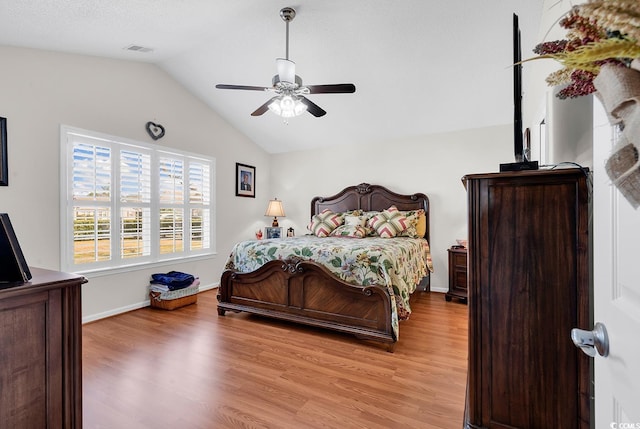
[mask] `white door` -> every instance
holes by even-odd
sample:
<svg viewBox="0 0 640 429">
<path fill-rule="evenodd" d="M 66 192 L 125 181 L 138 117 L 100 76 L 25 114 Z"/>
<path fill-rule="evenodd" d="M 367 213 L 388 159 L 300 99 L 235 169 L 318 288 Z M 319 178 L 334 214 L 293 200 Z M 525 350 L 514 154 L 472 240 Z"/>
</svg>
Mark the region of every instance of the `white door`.
<svg viewBox="0 0 640 429">
<path fill-rule="evenodd" d="M 591 425 L 596 429 L 640 429 L 640 214 L 640 209 L 634 210 L 631 206 L 611 183 L 604 169 L 606 159 L 610 156 L 616 133 L 608 123 L 603 107 L 599 101 L 594 100 L 593 184 L 594 322 L 602 322 L 608 331 L 609 341 L 609 357 L 595 356 L 595 424 Z"/>
</svg>

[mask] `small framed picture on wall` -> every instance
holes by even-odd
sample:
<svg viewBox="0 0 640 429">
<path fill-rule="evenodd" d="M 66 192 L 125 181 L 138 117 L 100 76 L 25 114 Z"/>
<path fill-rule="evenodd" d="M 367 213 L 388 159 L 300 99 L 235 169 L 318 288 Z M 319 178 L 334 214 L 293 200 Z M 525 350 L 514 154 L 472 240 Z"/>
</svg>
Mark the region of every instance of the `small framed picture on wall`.
<svg viewBox="0 0 640 429">
<path fill-rule="evenodd" d="M 255 167 L 239 163 L 236 163 L 236 177 L 235 181 L 236 185 L 236 190 L 235 195 L 242 197 L 250 197 L 255 198 L 255 187 L 256 169 Z"/>
<path fill-rule="evenodd" d="M 0 117 L 0 186 L 8 186 L 8 169 L 7 146 L 7 137 L 6 118 Z"/>
</svg>

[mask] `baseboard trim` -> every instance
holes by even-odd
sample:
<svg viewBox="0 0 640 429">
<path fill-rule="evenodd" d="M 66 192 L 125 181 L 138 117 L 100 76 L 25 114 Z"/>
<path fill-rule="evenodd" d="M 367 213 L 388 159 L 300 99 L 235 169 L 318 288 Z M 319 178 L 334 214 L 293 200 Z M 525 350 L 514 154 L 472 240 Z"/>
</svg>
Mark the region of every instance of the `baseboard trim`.
<svg viewBox="0 0 640 429">
<path fill-rule="evenodd" d="M 107 311 L 86 316 L 82 316 L 82 324 L 88 323 L 120 314 L 135 310 L 146 307 L 150 305 L 149 298 L 147 300 L 125 306 L 113 309 Z M 201 292 L 218 288 L 220 283 L 215 283 L 207 285 L 204 286 L 200 285 L 199 292 Z"/>
</svg>

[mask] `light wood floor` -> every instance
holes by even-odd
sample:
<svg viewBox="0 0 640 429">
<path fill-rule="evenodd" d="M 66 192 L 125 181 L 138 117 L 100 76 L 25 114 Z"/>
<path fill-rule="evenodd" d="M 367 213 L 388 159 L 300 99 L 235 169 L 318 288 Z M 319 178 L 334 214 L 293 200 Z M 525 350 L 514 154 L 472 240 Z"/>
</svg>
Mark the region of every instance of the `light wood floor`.
<svg viewBox="0 0 640 429">
<path fill-rule="evenodd" d="M 371 429 L 394 428 L 462 428 L 467 366 L 467 306 L 454 301 L 447 303 L 439 293 L 417 293 L 412 300 L 413 313 L 409 321 L 400 322 L 400 339 L 393 353 L 388 353 L 383 346 L 346 335 L 230 312 L 222 318 L 216 313 L 216 291 L 207 291 L 199 294 L 198 303 L 172 311 L 146 308 L 83 325 L 83 398 L 84 428 L 149 429 L 234 428 L 364 428 Z"/>
</svg>

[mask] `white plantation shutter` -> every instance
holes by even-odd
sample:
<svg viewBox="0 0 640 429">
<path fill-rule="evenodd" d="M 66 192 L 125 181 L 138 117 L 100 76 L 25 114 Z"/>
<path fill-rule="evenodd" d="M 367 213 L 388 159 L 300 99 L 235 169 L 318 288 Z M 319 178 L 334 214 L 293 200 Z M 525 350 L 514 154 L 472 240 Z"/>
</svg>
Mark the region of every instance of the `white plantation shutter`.
<svg viewBox="0 0 640 429">
<path fill-rule="evenodd" d="M 62 126 L 61 133 L 62 216 L 61 222 L 63 269 L 73 271 L 116 268 L 132 264 L 149 263 L 169 258 L 205 255 L 213 253 L 212 206 L 212 186 L 215 161 L 210 158 L 88 131 Z"/>
<path fill-rule="evenodd" d="M 72 193 L 73 239 L 76 249 L 73 260 L 75 264 L 111 261 L 112 251 L 110 240 L 111 228 L 112 153 L 110 147 L 85 139 L 79 138 L 73 142 L 72 151 Z"/>
<path fill-rule="evenodd" d="M 136 208 L 121 208 L 121 212 L 120 217 L 121 221 L 120 230 L 120 250 L 121 258 L 125 259 L 130 258 L 136 258 L 144 256 L 149 256 L 151 253 L 151 223 L 150 208 L 134 207 Z"/>
<path fill-rule="evenodd" d="M 210 172 L 209 165 L 205 163 L 196 161 L 192 161 L 189 165 L 189 202 L 193 204 L 201 203 L 206 205 L 210 203 Z"/>
<path fill-rule="evenodd" d="M 168 254 L 182 252 L 184 249 L 183 237 L 184 238 L 184 221 L 183 209 L 167 208 L 160 208 L 160 254 Z"/>
<path fill-rule="evenodd" d="M 151 152 L 142 148 L 125 148 L 120 149 L 120 170 L 119 174 L 120 182 L 120 235 L 120 258 L 125 259 L 133 259 L 151 256 L 151 250 Z"/>
<path fill-rule="evenodd" d="M 73 199 L 76 201 L 110 201 L 111 193 L 111 149 L 102 145 L 98 145 L 86 143 L 80 141 L 73 144 Z"/>
<path fill-rule="evenodd" d="M 109 207 L 99 207 L 73 206 L 73 222 L 74 226 L 73 235 L 73 241 L 75 245 L 74 260 L 74 264 L 79 264 L 95 262 L 107 261 L 111 260 L 111 248 L 110 244 L 111 224 L 111 212 Z"/>
<path fill-rule="evenodd" d="M 120 198 L 122 202 L 150 203 L 151 197 L 151 155 L 147 152 L 128 150 L 122 150 L 120 154 Z"/>
<path fill-rule="evenodd" d="M 160 158 L 159 164 L 160 198 L 160 204 L 180 204 L 184 203 L 184 162 L 179 159 L 174 159 L 165 156 Z"/>
<path fill-rule="evenodd" d="M 160 210 L 160 254 L 166 254 L 179 253 L 184 251 L 184 207 L 185 203 L 184 180 L 184 160 L 173 154 L 166 154 L 160 157 L 159 166 Z"/>
<path fill-rule="evenodd" d="M 190 239 L 189 244 L 191 249 L 207 249 L 210 245 L 209 238 L 211 229 L 210 228 L 210 186 L 211 181 L 210 174 L 210 167 L 208 163 L 192 160 L 189 164 L 189 199 L 190 215 L 189 219 L 190 225 Z"/>
</svg>

